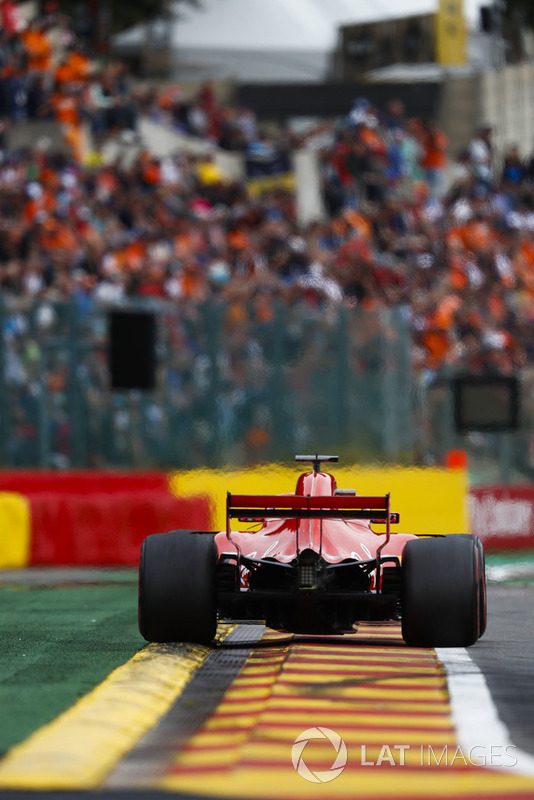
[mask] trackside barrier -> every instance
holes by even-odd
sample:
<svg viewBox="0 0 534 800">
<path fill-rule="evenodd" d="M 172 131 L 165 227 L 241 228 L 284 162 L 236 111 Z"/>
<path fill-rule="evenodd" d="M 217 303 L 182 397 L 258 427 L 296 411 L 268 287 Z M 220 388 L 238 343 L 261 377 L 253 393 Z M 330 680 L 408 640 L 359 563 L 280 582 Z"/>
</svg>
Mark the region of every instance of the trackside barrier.
<svg viewBox="0 0 534 800">
<path fill-rule="evenodd" d="M 471 532 L 479 536 L 488 550 L 513 550 L 534 549 L 534 487 L 526 486 L 507 486 L 489 486 L 473 487 L 470 491 L 470 512 Z"/>
<path fill-rule="evenodd" d="M 275 465 L 239 470 L 193 470 L 167 474 L 163 472 L 139 473 L 96 471 L 75 471 L 67 473 L 28 471 L 0 473 L 0 568 L 22 567 L 26 565 L 137 565 L 141 541 L 149 534 L 178 528 L 224 530 L 226 492 L 258 494 L 267 491 L 272 494 L 294 491 L 298 472 L 293 466 Z M 467 476 L 464 470 L 441 469 L 367 468 L 352 466 L 334 470 L 339 488 L 355 489 L 360 494 L 375 494 L 390 490 L 395 510 L 401 512 L 399 530 L 417 533 L 452 533 L 468 531 Z M 534 548 L 534 486 L 486 486 L 472 488 L 469 495 L 470 530 L 481 538 L 488 550 L 498 550 Z"/>
<path fill-rule="evenodd" d="M 399 531 L 421 534 L 466 532 L 468 528 L 467 503 L 467 472 L 461 469 L 381 467 L 365 467 L 354 465 L 340 467 L 333 470 L 339 489 L 355 489 L 358 495 L 378 495 L 390 491 L 392 508 L 400 513 Z M 172 493 L 184 498 L 204 492 L 210 497 L 212 530 L 223 530 L 226 526 L 226 493 L 258 495 L 267 492 L 274 494 L 294 492 L 299 471 L 295 466 L 275 464 L 240 470 L 193 470 L 173 473 L 170 478 Z"/>
<path fill-rule="evenodd" d="M 107 565 L 112 566 L 137 565 L 141 542 L 149 534 L 180 528 L 206 529 L 207 514 L 202 514 L 201 499 L 180 500 L 164 493 L 149 491 L 86 495 L 67 495 L 56 493 L 34 495 L 30 498 L 33 530 L 31 553 L 31 564 L 36 565 Z"/>
<path fill-rule="evenodd" d="M 0 490 L 18 491 L 23 496 L 20 502 L 27 510 L 27 535 L 19 523 L 10 526 L 9 537 L 0 535 L 0 567 L 33 565 L 137 566 L 141 542 L 149 534 L 178 528 L 209 529 L 210 518 L 208 500 L 205 495 L 181 499 L 171 494 L 166 473 L 120 473 L 88 471 L 67 473 L 11 472 L 0 475 Z M 5 519 L 2 515 L 4 507 L 0 501 L 0 523 Z"/>
<path fill-rule="evenodd" d="M 0 568 L 12 568 L 23 567 L 28 563 L 30 548 L 30 505 L 28 499 L 21 494 L 1 491 L 0 496 Z"/>
</svg>

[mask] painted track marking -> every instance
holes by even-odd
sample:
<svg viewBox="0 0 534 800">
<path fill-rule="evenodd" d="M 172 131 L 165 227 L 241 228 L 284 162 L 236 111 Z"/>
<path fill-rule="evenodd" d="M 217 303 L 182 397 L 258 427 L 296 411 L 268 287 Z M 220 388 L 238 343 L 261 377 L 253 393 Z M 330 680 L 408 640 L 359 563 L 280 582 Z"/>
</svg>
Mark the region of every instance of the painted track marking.
<svg viewBox="0 0 534 800">
<path fill-rule="evenodd" d="M 488 770 L 457 759 L 451 763 L 433 763 L 429 748 L 439 756 L 445 747 L 451 759 L 460 744 L 452 720 L 445 672 L 432 649 L 408 648 L 401 639 L 399 624 L 361 626 L 357 635 L 342 637 L 291 638 L 270 631 L 264 635 L 214 713 L 178 753 L 162 778 L 151 785 L 155 789 L 219 797 L 277 799 L 309 798 L 312 791 L 329 798 L 436 798 L 530 798 L 534 796 L 534 781 L 505 770 Z M 348 746 L 348 763 L 342 774 L 324 788 L 309 783 L 297 774 L 291 765 L 291 747 L 296 737 L 308 728 L 320 726 L 335 730 Z M 313 744 L 313 770 L 328 770 L 332 763 L 331 744 L 318 741 Z M 392 765 L 387 757 L 379 764 L 384 745 L 398 758 Z M 396 746 L 405 748 L 403 766 Z"/>
<path fill-rule="evenodd" d="M 219 647 L 215 648 L 203 664 L 201 669 L 196 671 L 169 711 L 159 720 L 157 725 L 145 734 L 106 778 L 104 788 L 117 790 L 132 789 L 138 793 L 141 787 L 150 786 L 164 771 L 169 761 L 213 712 L 247 659 L 254 645 L 265 631 L 265 626 L 257 624 L 241 624 L 228 635 Z"/>
<path fill-rule="evenodd" d="M 486 753 L 490 752 L 492 746 L 498 745 L 503 748 L 510 748 L 517 762 L 513 773 L 534 777 L 534 757 L 512 744 L 508 729 L 500 718 L 483 674 L 465 648 L 436 648 L 436 652 L 447 673 L 447 679 L 452 709 L 452 717 L 457 731 L 458 741 L 466 753 L 473 748 L 484 748 Z"/>
<path fill-rule="evenodd" d="M 465 650 L 439 650 L 408 648 L 402 641 L 398 624 L 361 626 L 359 633 L 348 637 L 291 637 L 268 631 L 252 653 L 216 709 L 186 745 L 173 755 L 173 761 L 161 778 L 151 777 L 150 788 L 223 797 L 308 798 L 313 790 L 331 798 L 429 798 L 533 800 L 532 757 L 524 753 L 516 769 L 492 770 L 461 763 L 421 765 L 421 748 L 433 747 L 438 754 L 444 748 L 507 745 L 509 737 L 496 712 L 483 677 Z M 11 752 L 0 766 L 0 789 L 88 789 L 100 787 L 113 766 L 170 707 L 195 670 L 213 650 L 188 646 L 150 646 L 117 670 L 84 699 Z M 333 728 L 344 738 L 349 750 L 349 762 L 343 773 L 324 790 L 302 779 L 291 767 L 291 746 L 298 733 L 316 725 Z M 395 745 L 410 746 L 404 753 L 405 766 L 376 763 L 385 744 L 395 753 Z M 315 768 L 328 770 L 332 762 L 331 748 L 317 743 Z M 476 723 L 472 718 L 472 706 L 477 706 Z M 366 765 L 362 763 L 362 744 L 365 748 Z M 109 717 L 117 727 L 107 727 Z M 478 714 L 485 707 L 485 717 Z"/>
<path fill-rule="evenodd" d="M 116 669 L 96 688 L 49 724 L 44 726 L 10 751 L 0 764 L 0 789 L 90 789 L 99 787 L 106 776 L 117 763 L 172 705 L 194 672 L 212 652 L 212 648 L 183 644 L 151 644 L 138 653 L 124 665 Z M 232 626 L 219 626 L 219 636 L 224 637 L 232 630 Z"/>
</svg>

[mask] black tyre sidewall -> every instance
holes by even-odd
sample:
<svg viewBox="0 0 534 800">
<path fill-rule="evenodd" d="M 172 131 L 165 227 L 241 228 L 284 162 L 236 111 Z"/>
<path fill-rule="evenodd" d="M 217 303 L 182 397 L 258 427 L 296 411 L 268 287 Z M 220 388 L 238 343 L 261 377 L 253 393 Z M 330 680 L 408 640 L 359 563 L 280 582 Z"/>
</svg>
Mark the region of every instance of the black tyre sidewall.
<svg viewBox="0 0 534 800">
<path fill-rule="evenodd" d="M 406 643 L 413 646 L 463 647 L 473 645 L 480 635 L 481 608 L 480 567 L 480 550 L 478 537 L 450 535 L 409 541 L 404 550 L 402 562 L 403 582 L 402 613 L 402 633 Z"/>
<path fill-rule="evenodd" d="M 476 536 L 478 559 L 478 578 L 479 600 L 479 638 L 482 637 L 486 629 L 487 621 L 486 579 L 485 568 L 485 556 L 482 542 Z"/>
<path fill-rule="evenodd" d="M 479 537 L 468 534 L 454 534 L 455 538 L 463 538 L 469 540 L 474 540 L 477 548 L 477 571 L 478 593 L 479 629 L 479 639 L 484 634 L 487 624 L 487 610 L 486 587 L 485 558 L 485 553 L 483 544 Z"/>
<path fill-rule="evenodd" d="M 139 627 L 142 637 L 151 642 L 187 641 L 206 644 L 213 640 L 216 629 L 216 597 L 215 576 L 217 555 L 213 534 L 181 530 L 149 535 L 142 544 L 139 571 Z"/>
</svg>

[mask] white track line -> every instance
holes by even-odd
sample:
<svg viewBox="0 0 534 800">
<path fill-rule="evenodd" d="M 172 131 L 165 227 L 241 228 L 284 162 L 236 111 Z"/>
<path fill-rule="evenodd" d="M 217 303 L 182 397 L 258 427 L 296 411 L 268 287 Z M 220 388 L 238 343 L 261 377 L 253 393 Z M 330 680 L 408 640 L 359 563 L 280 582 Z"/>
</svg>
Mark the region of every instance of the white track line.
<svg viewBox="0 0 534 800">
<path fill-rule="evenodd" d="M 486 576 L 489 581 L 498 583 L 513 580 L 530 579 L 534 579 L 534 563 L 517 563 L 515 564 L 509 564 L 486 566 Z"/>
<path fill-rule="evenodd" d="M 476 755 L 485 754 L 487 766 L 531 777 L 534 776 L 534 757 L 513 745 L 507 728 L 500 718 L 483 674 L 464 648 L 436 648 L 436 654 L 446 670 L 453 720 L 457 733 L 459 746 L 464 754 L 472 752 Z M 501 755 L 496 756 L 493 766 L 490 762 L 492 748 Z M 513 765 L 512 760 L 518 759 Z"/>
</svg>

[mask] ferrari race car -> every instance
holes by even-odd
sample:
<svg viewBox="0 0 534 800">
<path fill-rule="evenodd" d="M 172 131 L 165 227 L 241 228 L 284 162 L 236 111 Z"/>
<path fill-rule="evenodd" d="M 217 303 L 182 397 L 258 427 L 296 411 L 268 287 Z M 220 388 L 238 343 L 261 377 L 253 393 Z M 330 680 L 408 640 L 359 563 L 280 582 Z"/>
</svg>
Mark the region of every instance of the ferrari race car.
<svg viewBox="0 0 534 800">
<path fill-rule="evenodd" d="M 227 529 L 216 533 L 180 530 L 149 535 L 142 544 L 139 574 L 139 625 L 142 636 L 149 642 L 186 641 L 207 644 L 213 640 L 218 620 L 264 620 L 267 627 L 295 633 L 317 635 L 354 632 L 359 621 L 401 620 L 403 638 L 409 646 L 470 646 L 485 632 L 486 619 L 484 550 L 478 537 L 463 534 L 423 536 L 391 532 L 391 525 L 399 522 L 399 515 L 390 511 L 390 496 L 360 496 L 351 490 L 338 489 L 334 476 L 321 470 L 321 462 L 337 462 L 337 456 L 295 456 L 298 462 L 312 462 L 312 469 L 299 476 L 294 495 L 227 495 Z M 233 519 L 248 525 L 249 530 L 232 530 Z M 374 530 L 377 525 L 386 526 L 382 533 Z"/>
</svg>

